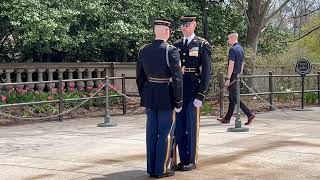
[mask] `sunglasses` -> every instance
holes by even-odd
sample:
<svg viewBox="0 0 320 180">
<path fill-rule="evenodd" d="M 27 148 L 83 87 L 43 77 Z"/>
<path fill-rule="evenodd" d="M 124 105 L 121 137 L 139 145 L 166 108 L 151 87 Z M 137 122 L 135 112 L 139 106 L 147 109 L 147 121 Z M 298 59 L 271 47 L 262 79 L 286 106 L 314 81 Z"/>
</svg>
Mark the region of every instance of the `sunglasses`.
<svg viewBox="0 0 320 180">
<path fill-rule="evenodd" d="M 187 22 L 189 23 L 185 23 L 179 26 L 182 28 L 183 27 L 189 27 L 191 24 L 191 22 Z"/>
</svg>

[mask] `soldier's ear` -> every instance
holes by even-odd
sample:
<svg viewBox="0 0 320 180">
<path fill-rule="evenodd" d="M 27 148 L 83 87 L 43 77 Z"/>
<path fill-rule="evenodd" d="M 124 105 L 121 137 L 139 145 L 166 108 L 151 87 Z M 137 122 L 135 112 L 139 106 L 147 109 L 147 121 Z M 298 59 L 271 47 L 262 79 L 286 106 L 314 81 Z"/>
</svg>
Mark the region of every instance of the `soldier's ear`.
<svg viewBox="0 0 320 180">
<path fill-rule="evenodd" d="M 168 29 L 170 28 L 166 29 L 166 33 L 170 36 L 170 29 Z"/>
</svg>

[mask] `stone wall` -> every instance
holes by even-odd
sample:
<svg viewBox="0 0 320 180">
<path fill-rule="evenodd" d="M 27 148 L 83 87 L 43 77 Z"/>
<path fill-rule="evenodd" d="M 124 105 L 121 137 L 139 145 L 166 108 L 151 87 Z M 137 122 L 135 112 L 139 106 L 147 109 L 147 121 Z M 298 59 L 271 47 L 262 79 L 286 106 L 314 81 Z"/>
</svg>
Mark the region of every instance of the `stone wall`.
<svg viewBox="0 0 320 180">
<path fill-rule="evenodd" d="M 106 75 L 110 77 L 121 77 L 123 73 L 127 77 L 135 77 L 136 63 L 126 63 L 100 62 L 96 63 L 84 62 L 80 63 L 0 63 L 0 83 L 22 82 L 43 81 L 58 80 L 59 75 L 63 76 L 63 79 L 75 79 L 104 78 Z M 31 84 L 27 85 L 17 85 L 11 88 L 17 88 L 24 89 L 24 88 L 36 90 L 41 91 L 52 88 L 57 88 L 57 84 L 53 83 L 45 83 L 43 84 L 35 85 Z M 80 82 L 82 81 L 74 83 L 68 83 L 67 85 L 68 87 L 73 86 L 76 88 L 81 89 L 89 87 L 97 87 L 99 82 Z M 136 84 L 134 79 L 126 79 L 126 91 L 130 93 L 131 92 L 137 92 Z M 122 88 L 121 80 L 116 80 L 113 82 L 117 87 Z"/>
</svg>

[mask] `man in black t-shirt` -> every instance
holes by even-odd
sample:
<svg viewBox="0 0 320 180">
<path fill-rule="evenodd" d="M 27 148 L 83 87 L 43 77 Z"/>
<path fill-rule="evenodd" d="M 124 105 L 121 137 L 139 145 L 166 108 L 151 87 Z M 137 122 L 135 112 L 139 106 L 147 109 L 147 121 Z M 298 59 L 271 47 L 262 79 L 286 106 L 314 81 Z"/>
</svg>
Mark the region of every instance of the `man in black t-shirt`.
<svg viewBox="0 0 320 180">
<path fill-rule="evenodd" d="M 229 104 L 228 111 L 224 118 L 218 118 L 217 120 L 221 122 L 222 123 L 230 123 L 230 120 L 232 115 L 234 111 L 235 106 L 237 102 L 237 89 L 235 81 L 236 81 L 237 77 L 241 75 L 243 70 L 244 58 L 244 51 L 240 44 L 238 42 L 238 33 L 234 32 L 231 32 L 228 36 L 228 43 L 232 46 L 229 50 L 228 61 L 228 74 L 227 79 L 224 84 L 227 88 L 228 86 L 229 96 Z M 247 125 L 251 124 L 255 117 L 255 114 L 251 113 L 251 111 L 246 107 L 244 103 L 240 100 L 240 107 L 241 109 L 245 114 L 248 118 L 248 121 L 244 124 Z"/>
</svg>

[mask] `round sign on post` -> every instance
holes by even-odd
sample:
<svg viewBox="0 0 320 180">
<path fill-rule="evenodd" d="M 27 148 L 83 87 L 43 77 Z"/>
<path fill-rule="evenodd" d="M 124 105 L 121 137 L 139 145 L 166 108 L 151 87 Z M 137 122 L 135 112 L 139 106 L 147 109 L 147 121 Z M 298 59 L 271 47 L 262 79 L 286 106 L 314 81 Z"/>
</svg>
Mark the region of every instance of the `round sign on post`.
<svg viewBox="0 0 320 180">
<path fill-rule="evenodd" d="M 304 58 L 303 58 L 299 60 L 298 60 L 295 67 L 296 72 L 300 74 L 300 75 L 304 75 L 308 74 L 311 70 L 312 66 L 311 68 L 311 63 L 309 62 L 310 61 Z"/>
<path fill-rule="evenodd" d="M 302 93 L 301 98 L 301 109 L 304 109 L 304 95 L 305 89 L 304 91 L 305 81 L 305 75 L 309 73 L 311 70 L 311 65 L 309 61 L 310 60 L 308 60 L 304 58 L 301 59 L 297 61 L 295 69 L 297 73 L 299 73 L 301 76 L 301 89 Z"/>
</svg>

